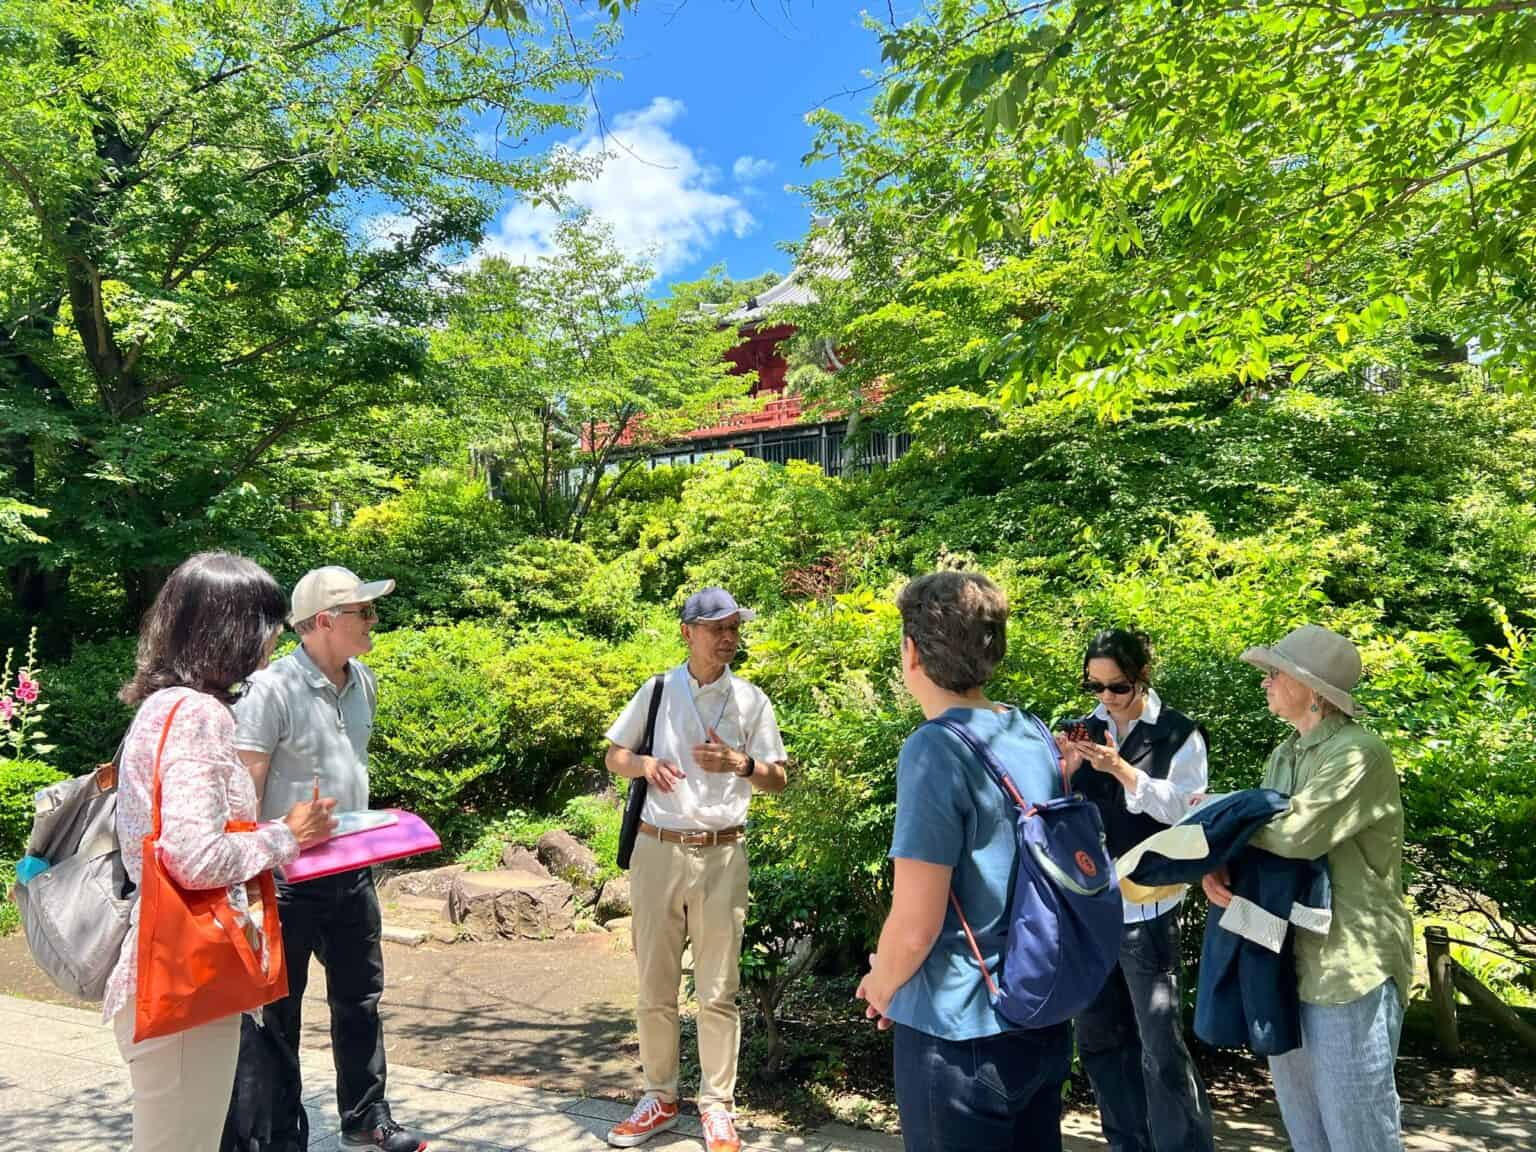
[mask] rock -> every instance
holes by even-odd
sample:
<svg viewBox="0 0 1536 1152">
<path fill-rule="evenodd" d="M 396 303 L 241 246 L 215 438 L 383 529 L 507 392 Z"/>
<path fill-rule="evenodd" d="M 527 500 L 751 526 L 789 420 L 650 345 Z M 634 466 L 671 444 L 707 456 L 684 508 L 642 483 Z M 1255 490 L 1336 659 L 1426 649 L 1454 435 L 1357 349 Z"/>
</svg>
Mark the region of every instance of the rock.
<svg viewBox="0 0 1536 1152">
<path fill-rule="evenodd" d="M 572 933 L 575 908 L 574 892 L 570 884 L 558 879 L 547 879 L 519 870 L 498 870 L 487 872 L 465 872 L 456 877 L 449 895 L 449 917 L 472 939 L 508 938 L 541 939 Z"/>
<path fill-rule="evenodd" d="M 402 897 L 435 897 L 444 899 L 448 897 L 454 879 L 466 870 L 463 864 L 451 864 L 436 868 L 402 872 L 389 876 L 380 886 L 380 897 L 385 900 L 396 900 Z"/>
<path fill-rule="evenodd" d="M 604 884 L 596 902 L 595 919 L 601 924 L 606 924 L 611 921 L 631 916 L 632 910 L 630 882 L 628 876 L 620 875 L 609 878 Z"/>
<path fill-rule="evenodd" d="M 553 875 L 571 884 L 583 896 L 583 903 L 590 903 L 595 896 L 598 884 L 599 868 L 595 857 L 589 849 L 568 832 L 555 828 L 539 838 L 536 848 L 538 858 Z"/>
<path fill-rule="evenodd" d="M 501 859 L 501 869 L 527 872 L 545 879 L 554 878 L 532 850 L 520 845 L 507 845 L 503 851 Z"/>
</svg>

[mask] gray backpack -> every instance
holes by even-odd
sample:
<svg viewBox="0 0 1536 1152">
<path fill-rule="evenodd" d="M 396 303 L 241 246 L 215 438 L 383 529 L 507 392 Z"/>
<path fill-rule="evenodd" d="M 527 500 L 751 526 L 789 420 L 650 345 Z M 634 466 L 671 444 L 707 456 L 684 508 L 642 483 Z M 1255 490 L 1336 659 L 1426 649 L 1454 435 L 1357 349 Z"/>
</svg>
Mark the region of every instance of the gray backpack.
<svg viewBox="0 0 1536 1152">
<path fill-rule="evenodd" d="M 27 853 L 51 861 L 48 869 L 13 891 L 32 957 L 61 990 L 83 1000 L 101 1002 L 130 925 L 136 894 L 123 866 L 116 828 L 116 760 L 93 772 L 49 786 L 36 794 L 34 818 Z"/>
</svg>

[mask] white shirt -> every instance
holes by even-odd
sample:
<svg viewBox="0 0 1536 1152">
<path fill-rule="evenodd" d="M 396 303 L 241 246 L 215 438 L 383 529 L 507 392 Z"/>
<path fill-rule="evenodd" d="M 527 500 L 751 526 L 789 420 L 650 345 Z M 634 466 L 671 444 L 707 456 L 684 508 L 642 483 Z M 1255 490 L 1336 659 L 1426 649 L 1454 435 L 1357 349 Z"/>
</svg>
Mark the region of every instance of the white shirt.
<svg viewBox="0 0 1536 1152">
<path fill-rule="evenodd" d="M 653 826 L 680 831 L 717 831 L 744 825 L 753 788 L 749 780 L 730 773 L 707 773 L 697 766 L 691 753 L 694 746 L 707 742 L 706 725 L 713 728 L 722 742 L 764 763 L 784 762 L 787 757 L 771 703 L 759 687 L 734 676 L 728 667 L 714 682 L 702 686 L 691 676 L 686 662 L 666 674 L 651 754 L 674 764 L 687 775 L 668 793 L 649 787 L 642 818 Z M 649 681 L 637 692 L 605 735 L 610 742 L 634 751 L 642 741 L 653 687 Z"/>
<path fill-rule="evenodd" d="M 1125 790 L 1126 807 L 1129 812 L 1147 815 L 1162 823 L 1170 825 L 1177 823 L 1190 808 L 1193 796 L 1206 790 L 1208 783 L 1208 754 L 1205 740 L 1196 728 L 1174 754 L 1166 778 L 1156 780 L 1134 766 L 1134 786 Z M 1155 691 L 1148 687 L 1141 716 L 1121 732 L 1101 702 L 1092 714 L 1106 723 L 1117 745 L 1123 747 L 1138 722 L 1156 723 L 1161 711 L 1161 701 Z M 1182 895 L 1147 904 L 1124 903 L 1124 923 L 1137 923 L 1156 918 L 1176 907 L 1182 900 Z"/>
</svg>

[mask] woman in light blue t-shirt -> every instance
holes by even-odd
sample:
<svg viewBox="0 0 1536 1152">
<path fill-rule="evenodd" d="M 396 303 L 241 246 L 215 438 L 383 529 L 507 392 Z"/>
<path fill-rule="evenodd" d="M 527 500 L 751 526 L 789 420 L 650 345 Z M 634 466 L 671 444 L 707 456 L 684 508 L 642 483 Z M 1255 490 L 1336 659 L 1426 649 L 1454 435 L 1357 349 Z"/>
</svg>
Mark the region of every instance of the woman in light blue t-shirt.
<svg viewBox="0 0 1536 1152">
<path fill-rule="evenodd" d="M 950 731 L 925 723 L 904 744 L 897 767 L 897 810 L 891 851 L 894 867 L 893 904 L 859 993 L 882 1028 L 895 1027 L 895 1088 L 908 1152 L 1061 1150 L 1060 1097 L 1070 1066 L 1070 1025 L 1019 1031 L 996 1013 L 949 896 L 954 891 L 994 977 L 1000 967 L 1007 929 L 1007 905 L 1014 872 L 1014 808 L 982 764 Z M 913 580 L 897 597 L 903 621 L 901 658 L 904 681 L 929 720 L 942 716 L 962 723 L 997 756 L 1028 803 L 1040 803 L 1062 794 L 1053 749 L 1028 715 L 988 700 L 982 689 L 1006 651 L 1007 598 L 980 574 L 948 571 Z"/>
</svg>

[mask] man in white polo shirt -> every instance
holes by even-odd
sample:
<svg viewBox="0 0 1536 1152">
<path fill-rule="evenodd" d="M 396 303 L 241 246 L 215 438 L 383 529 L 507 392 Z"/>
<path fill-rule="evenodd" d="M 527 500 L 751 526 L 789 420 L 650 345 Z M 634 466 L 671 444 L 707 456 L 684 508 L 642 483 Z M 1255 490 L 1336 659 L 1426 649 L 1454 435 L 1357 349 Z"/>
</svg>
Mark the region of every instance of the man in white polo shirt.
<svg viewBox="0 0 1536 1152">
<path fill-rule="evenodd" d="M 265 1092 L 269 1115 L 270 1131 L 235 1133 L 241 1152 L 254 1145 L 261 1152 L 305 1152 L 309 1136 L 298 1063 L 302 1004 L 312 955 L 325 967 L 343 1148 L 398 1152 L 419 1152 L 427 1145 L 392 1120 L 386 1097 L 386 1057 L 378 1006 L 384 984 L 380 910 L 370 868 L 363 868 L 296 884 L 278 883 L 278 898 L 289 977 L 289 997 L 262 1010 L 267 1037 L 243 1035 L 234 1107 L 241 1109 L 243 1092 Z M 394 590 L 394 580 L 364 582 L 348 569 L 332 566 L 309 571 L 293 589 L 290 622 L 302 641 L 296 649 L 253 676 L 235 707 L 237 726 L 235 743 L 256 784 L 263 817 L 316 794 L 335 798 L 337 812 L 365 810 L 369 802 L 368 747 L 377 707 L 376 678 L 358 658 L 372 649 L 371 630 L 378 617 L 374 602 Z"/>
<path fill-rule="evenodd" d="M 614 774 L 647 781 L 647 797 L 631 864 L 634 945 L 639 973 L 637 1021 L 646 1092 L 628 1119 L 615 1126 L 606 1137 L 613 1147 L 635 1147 L 677 1123 L 679 1067 L 678 993 L 685 937 L 691 938 L 699 1012 L 698 1040 L 701 1075 L 698 1102 L 708 1152 L 736 1152 L 741 1146 L 734 1127 L 734 1099 L 740 1032 L 736 995 L 748 893 L 748 863 L 743 836 L 752 790 L 779 792 L 785 787 L 786 755 L 771 703 L 759 688 L 734 676 L 729 666 L 738 651 L 741 622 L 755 617 L 720 588 L 706 588 L 688 597 L 680 624 L 689 659 L 665 675 L 650 756 L 633 752 L 642 743 L 653 686 L 643 685 L 608 732 L 607 766 Z"/>
</svg>

